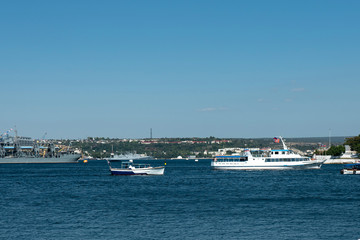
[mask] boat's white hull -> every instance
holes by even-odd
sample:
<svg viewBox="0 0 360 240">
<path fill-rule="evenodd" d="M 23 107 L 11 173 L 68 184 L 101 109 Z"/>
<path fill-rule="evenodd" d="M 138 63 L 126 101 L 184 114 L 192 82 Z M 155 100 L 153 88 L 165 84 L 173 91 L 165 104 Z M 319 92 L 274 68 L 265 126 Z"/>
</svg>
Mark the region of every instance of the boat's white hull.
<svg viewBox="0 0 360 240">
<path fill-rule="evenodd" d="M 127 169 L 119 168 L 110 168 L 111 174 L 114 175 L 163 175 L 164 173 L 165 167 L 150 167 L 146 168 L 125 168 Z"/>
<path fill-rule="evenodd" d="M 342 169 L 341 172 L 343 174 L 351 174 L 351 175 L 355 174 L 359 174 L 360 176 L 360 170 L 346 169 Z"/>
<path fill-rule="evenodd" d="M 268 162 L 219 162 L 213 161 L 211 164 L 212 168 L 218 170 L 275 170 L 298 169 L 320 169 L 324 161 L 312 160 L 313 161 L 299 162 L 293 162 L 295 163 L 287 162 L 270 163 Z"/>
</svg>

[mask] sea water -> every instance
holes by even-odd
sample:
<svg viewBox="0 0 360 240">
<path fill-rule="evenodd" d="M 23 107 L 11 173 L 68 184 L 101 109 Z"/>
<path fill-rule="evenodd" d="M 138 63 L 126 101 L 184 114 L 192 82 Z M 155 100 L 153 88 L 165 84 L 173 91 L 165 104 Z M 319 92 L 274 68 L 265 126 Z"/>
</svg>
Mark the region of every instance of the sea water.
<svg viewBox="0 0 360 240">
<path fill-rule="evenodd" d="M 88 163 L 68 164 L 28 164 L 0 165 L 0 238 L 5 239 L 328 239 L 359 239 L 360 201 L 360 175 L 340 175 L 341 165 L 325 165 L 319 170 L 243 171 L 234 171 L 212 170 L 209 160 L 167 160 L 164 176 L 111 176 L 106 163 L 102 161 L 92 161 Z M 165 161 L 151 161 L 151 165 L 163 165 Z"/>
</svg>

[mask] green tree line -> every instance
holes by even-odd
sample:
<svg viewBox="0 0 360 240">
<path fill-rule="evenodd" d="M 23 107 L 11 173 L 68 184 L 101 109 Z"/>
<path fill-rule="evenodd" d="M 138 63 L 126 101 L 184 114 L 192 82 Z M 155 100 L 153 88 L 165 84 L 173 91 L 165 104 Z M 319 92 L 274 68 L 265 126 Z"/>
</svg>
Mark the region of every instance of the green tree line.
<svg viewBox="0 0 360 240">
<path fill-rule="evenodd" d="M 339 156 L 345 152 L 345 147 L 344 145 L 349 145 L 352 151 L 356 151 L 356 152 L 360 153 L 360 135 L 354 137 L 346 138 L 345 143 L 342 145 L 332 146 L 326 151 L 325 150 L 324 154 L 329 155 L 335 156 Z M 317 151 L 316 154 L 322 154 L 321 152 Z"/>
<path fill-rule="evenodd" d="M 231 142 L 213 143 L 213 141 L 222 140 L 214 137 L 209 137 L 207 138 L 171 138 L 157 139 L 158 143 L 143 144 L 139 141 L 131 141 L 124 142 L 119 139 L 99 138 L 90 138 L 72 143 L 72 146 L 79 148 L 85 153 L 96 158 L 100 158 L 109 157 L 111 152 L 120 154 L 122 153 L 135 152 L 139 154 L 146 154 L 158 158 L 175 158 L 179 156 L 186 157 L 190 156 L 203 157 L 210 157 L 210 155 L 204 153 L 206 149 L 207 152 L 216 151 L 221 148 L 263 148 L 270 147 L 273 149 L 282 148 L 282 144 L 274 143 L 273 138 L 242 139 L 243 138 L 231 139 L 225 139 Z M 317 147 L 317 143 L 309 142 L 299 142 L 288 139 L 288 145 L 289 145 L 303 151 L 308 149 L 315 150 Z M 177 143 L 182 141 L 196 141 L 198 142 L 193 144 L 189 143 Z"/>
</svg>

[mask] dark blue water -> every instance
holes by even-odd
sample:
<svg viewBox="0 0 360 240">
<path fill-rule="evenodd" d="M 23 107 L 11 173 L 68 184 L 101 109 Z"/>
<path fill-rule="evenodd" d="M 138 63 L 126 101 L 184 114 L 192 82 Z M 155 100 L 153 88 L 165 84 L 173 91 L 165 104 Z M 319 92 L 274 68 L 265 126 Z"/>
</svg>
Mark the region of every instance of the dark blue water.
<svg viewBox="0 0 360 240">
<path fill-rule="evenodd" d="M 168 161 L 164 176 L 111 176 L 105 162 L 100 161 L 81 164 L 5 165 L 0 165 L 0 237 L 4 239 L 131 239 L 335 239 L 359 239 L 360 201 L 360 175 L 340 175 L 341 165 L 326 165 L 320 170 L 286 171 L 215 171 L 210 169 L 210 160 L 197 161 Z"/>
</svg>

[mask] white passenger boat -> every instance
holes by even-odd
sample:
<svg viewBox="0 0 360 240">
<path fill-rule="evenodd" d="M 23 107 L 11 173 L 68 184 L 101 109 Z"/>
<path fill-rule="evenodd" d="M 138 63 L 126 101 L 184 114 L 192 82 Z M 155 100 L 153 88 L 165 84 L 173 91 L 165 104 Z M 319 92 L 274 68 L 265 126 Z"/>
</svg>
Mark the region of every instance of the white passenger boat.
<svg viewBox="0 0 360 240">
<path fill-rule="evenodd" d="M 162 175 L 164 174 L 165 166 L 153 167 L 148 164 L 135 164 L 134 165 L 133 160 L 125 161 L 121 161 L 121 166 L 118 168 L 113 168 L 109 160 L 107 160 L 108 165 L 110 171 L 112 175 Z"/>
<path fill-rule="evenodd" d="M 319 169 L 322 165 L 325 160 L 313 160 L 308 157 L 305 157 L 293 152 L 293 151 L 288 149 L 282 137 L 278 137 L 280 138 L 276 138 L 277 142 L 281 141 L 283 145 L 283 149 L 279 150 L 261 151 L 252 152 L 246 149 L 243 156 L 216 156 L 213 160 L 211 164 L 213 169 L 234 170 L 260 170 L 295 169 Z"/>
</svg>

